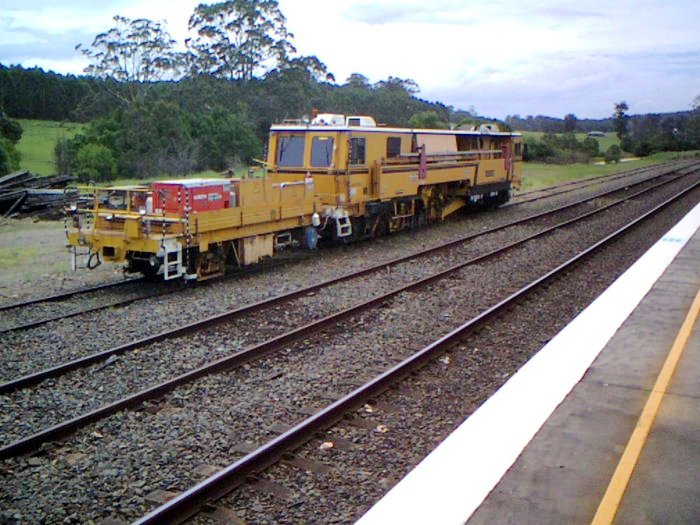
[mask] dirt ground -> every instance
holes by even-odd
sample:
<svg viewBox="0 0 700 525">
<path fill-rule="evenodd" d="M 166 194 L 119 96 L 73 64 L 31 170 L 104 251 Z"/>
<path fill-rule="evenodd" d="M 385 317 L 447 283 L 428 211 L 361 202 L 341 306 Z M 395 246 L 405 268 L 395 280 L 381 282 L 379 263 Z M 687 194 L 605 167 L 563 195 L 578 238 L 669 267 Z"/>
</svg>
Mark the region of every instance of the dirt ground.
<svg viewBox="0 0 700 525">
<path fill-rule="evenodd" d="M 30 218 L 4 219 L 0 221 L 0 304 L 11 303 L 25 298 L 38 297 L 59 291 L 122 278 L 121 270 L 110 265 L 103 265 L 94 270 L 71 271 L 69 253 L 65 245 L 66 239 L 63 221 L 42 221 Z"/>
</svg>

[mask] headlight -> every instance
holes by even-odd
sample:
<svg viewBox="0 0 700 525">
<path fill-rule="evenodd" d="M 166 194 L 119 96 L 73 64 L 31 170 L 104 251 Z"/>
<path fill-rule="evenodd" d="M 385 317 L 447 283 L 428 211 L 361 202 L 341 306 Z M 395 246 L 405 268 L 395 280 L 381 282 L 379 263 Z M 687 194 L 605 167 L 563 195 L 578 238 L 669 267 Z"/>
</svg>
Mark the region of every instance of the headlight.
<svg viewBox="0 0 700 525">
<path fill-rule="evenodd" d="M 141 216 L 145 216 L 146 214 L 146 207 L 142 206 L 140 207 L 139 208 L 139 213 Z"/>
<path fill-rule="evenodd" d="M 114 218 L 114 214 L 110 213 L 105 216 L 105 219 L 108 221 L 112 221 Z"/>
</svg>

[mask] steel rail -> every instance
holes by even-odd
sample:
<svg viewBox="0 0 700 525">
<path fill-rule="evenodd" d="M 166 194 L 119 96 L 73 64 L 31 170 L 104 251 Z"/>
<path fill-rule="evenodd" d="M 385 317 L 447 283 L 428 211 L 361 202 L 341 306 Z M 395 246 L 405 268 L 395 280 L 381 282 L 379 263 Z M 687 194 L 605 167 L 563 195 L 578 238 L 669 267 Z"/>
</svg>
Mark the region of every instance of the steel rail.
<svg viewBox="0 0 700 525">
<path fill-rule="evenodd" d="M 202 507 L 224 496 L 245 482 L 251 476 L 278 462 L 285 453 L 296 449 L 339 420 L 348 412 L 361 406 L 456 344 L 491 319 L 525 298 L 528 294 L 568 271 L 585 258 L 619 238 L 645 220 L 654 215 L 697 187 L 700 181 L 692 185 L 602 239 L 573 257 L 522 288 L 452 331 L 356 389 L 235 462 L 157 508 L 133 524 L 138 525 L 148 525 L 180 523 L 196 514 Z"/>
<path fill-rule="evenodd" d="M 52 295 L 41 298 L 37 298 L 5 305 L 0 305 L 0 311 L 23 307 L 44 302 L 55 302 L 77 295 L 125 285 L 134 283 L 143 282 L 145 278 L 135 278 L 116 282 L 109 283 L 86 287 L 64 292 L 60 292 Z"/>
<path fill-rule="evenodd" d="M 228 371 L 316 333 L 325 328 L 335 326 L 340 322 L 359 313 L 380 305 L 401 293 L 417 289 L 445 277 L 467 266 L 488 260 L 522 244 L 568 225 L 578 222 L 586 218 L 629 200 L 629 196 L 598 209 L 590 211 L 547 228 L 492 251 L 452 266 L 446 269 L 408 284 L 400 286 L 386 293 L 350 307 L 303 326 L 249 347 L 237 353 L 206 364 L 176 377 L 64 422 L 58 424 L 0 448 L 0 459 L 5 459 L 29 452 L 46 442 L 62 438 L 91 423 L 122 410 L 136 407 L 146 400 L 160 398 L 177 387 L 208 375 Z M 696 181 L 692 186 L 683 190 L 682 195 L 700 185 L 700 181 Z M 637 193 L 641 194 L 649 189 Z"/>
<path fill-rule="evenodd" d="M 144 296 L 140 296 L 119 300 L 78 311 L 61 314 L 4 328 L 0 328 L 0 334 L 31 329 L 48 323 L 70 318 L 118 306 L 122 307 L 142 300 L 160 297 L 166 295 L 180 291 L 186 287 L 177 282 L 172 288 Z M 139 281 L 139 278 L 132 281 Z"/>
<path fill-rule="evenodd" d="M 437 252 L 485 235 L 493 233 L 556 213 L 600 198 L 624 190 L 619 188 L 566 204 L 554 209 L 529 215 L 506 224 L 469 234 L 443 244 L 368 267 L 358 271 L 352 272 L 297 290 L 266 299 L 172 329 L 168 330 L 83 357 L 0 384 L 0 394 L 5 394 L 37 384 L 46 379 L 59 376 L 71 371 L 86 367 L 104 360 L 114 355 L 119 355 L 156 342 L 179 337 L 213 326 L 224 323 L 278 304 L 290 301 L 311 292 L 348 280 L 386 269 L 386 268 Z M 657 184 L 635 194 L 626 196 L 625 200 L 681 179 L 681 176 Z M 672 174 L 666 173 L 635 184 L 641 185 L 655 179 Z"/>
<path fill-rule="evenodd" d="M 115 301 L 83 310 L 61 314 L 0 329 L 0 334 L 30 329 L 53 322 L 118 306 L 125 306 L 135 302 L 164 296 L 173 293 L 177 293 L 188 287 L 188 283 L 175 282 L 170 284 L 171 288 L 152 294 L 139 296 Z M 264 262 L 250 268 L 239 269 L 222 277 L 224 279 L 231 278 L 239 278 L 243 275 L 248 275 L 264 271 L 268 271 L 278 265 L 279 260 L 277 258 L 275 263 Z M 68 297 L 82 293 L 89 292 L 124 284 L 144 282 L 146 278 L 138 278 L 104 285 L 66 293 Z M 7 308 L 20 307 L 47 301 L 36 299 L 28 302 L 8 306 Z M 206 286 L 223 279 L 220 279 L 198 283 L 199 286 Z M 164 283 L 152 283 L 162 285 Z"/>
</svg>

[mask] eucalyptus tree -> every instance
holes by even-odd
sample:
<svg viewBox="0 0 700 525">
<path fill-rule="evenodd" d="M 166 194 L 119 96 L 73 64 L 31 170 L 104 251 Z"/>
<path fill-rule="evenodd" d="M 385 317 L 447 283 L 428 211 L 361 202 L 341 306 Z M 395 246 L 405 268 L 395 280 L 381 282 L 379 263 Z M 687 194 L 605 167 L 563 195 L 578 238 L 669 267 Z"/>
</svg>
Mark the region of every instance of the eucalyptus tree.
<svg viewBox="0 0 700 525">
<path fill-rule="evenodd" d="M 133 20 L 118 15 L 113 18 L 116 23 L 115 27 L 97 35 L 89 48 L 79 44 L 75 47 L 91 62 L 83 71 L 87 74 L 107 80 L 106 86 L 111 87 L 110 91 L 125 103 L 130 104 L 143 98 L 146 91 L 154 82 L 177 77 L 183 58 L 175 49 L 176 42 L 164 28 L 161 23 L 142 18 Z"/>
<path fill-rule="evenodd" d="M 628 104 L 624 101 L 622 101 L 614 104 L 614 113 L 612 119 L 612 126 L 618 137 L 621 141 L 629 133 L 629 121 L 630 117 L 626 113 L 629 109 Z"/>
<path fill-rule="evenodd" d="M 188 39 L 186 43 L 189 50 L 190 67 L 194 74 L 204 74 L 228 79 L 251 80 L 259 70 L 272 68 L 289 60 L 289 56 L 296 51 L 291 42 L 293 35 L 285 28 L 286 19 L 282 13 L 276 0 L 233 0 L 210 4 L 201 4 L 196 7 L 189 21 L 189 30 L 196 32 L 196 37 Z"/>
</svg>

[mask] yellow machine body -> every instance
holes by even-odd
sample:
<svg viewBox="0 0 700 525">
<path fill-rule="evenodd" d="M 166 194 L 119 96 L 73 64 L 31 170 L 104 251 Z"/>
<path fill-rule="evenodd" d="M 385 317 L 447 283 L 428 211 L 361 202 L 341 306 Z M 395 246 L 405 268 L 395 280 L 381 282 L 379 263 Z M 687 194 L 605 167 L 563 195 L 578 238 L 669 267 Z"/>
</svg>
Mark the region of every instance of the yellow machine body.
<svg viewBox="0 0 700 525">
<path fill-rule="evenodd" d="M 471 130 L 418 130 L 378 127 L 371 118 L 333 115 L 328 121 L 272 125 L 263 179 L 187 179 L 180 181 L 160 181 L 148 186 L 91 188 L 94 198 L 91 206 L 70 209 L 67 235 L 74 268 L 93 266 L 101 261 L 124 264 L 125 271 L 174 278 L 203 279 L 222 274 L 228 264 L 243 266 L 253 264 L 283 248 L 300 245 L 314 249 L 318 238 L 347 241 L 377 235 L 442 219 L 461 208 L 479 205 L 497 205 L 506 202 L 521 180 L 522 146 L 521 135 L 501 132 L 486 126 Z"/>
</svg>

